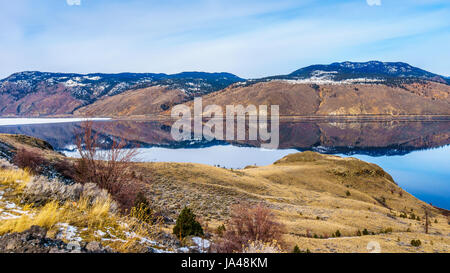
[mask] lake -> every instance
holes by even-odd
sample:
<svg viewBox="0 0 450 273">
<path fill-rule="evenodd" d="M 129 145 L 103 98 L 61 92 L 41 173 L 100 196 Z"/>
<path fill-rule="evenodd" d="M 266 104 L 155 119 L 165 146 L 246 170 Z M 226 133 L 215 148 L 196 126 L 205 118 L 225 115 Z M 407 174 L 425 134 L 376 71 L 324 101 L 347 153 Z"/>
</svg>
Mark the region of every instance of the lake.
<svg viewBox="0 0 450 273">
<path fill-rule="evenodd" d="M 192 162 L 237 169 L 250 165 L 268 165 L 288 154 L 306 150 L 311 150 L 323 153 L 355 157 L 365 161 L 377 164 L 387 171 L 402 188 L 424 201 L 443 208 L 450 209 L 450 121 L 374 121 L 356 122 L 352 121 L 314 122 L 280 122 L 280 146 L 277 150 L 260 149 L 258 141 L 208 141 L 204 140 L 177 142 L 172 139 L 170 132 L 171 121 L 96 120 L 93 127 L 100 134 L 106 148 L 113 138 L 125 136 L 128 146 L 140 145 L 139 161 Z M 49 142 L 53 147 L 69 156 L 78 156 L 74 146 L 75 141 L 74 132 L 80 128 L 79 120 L 61 119 L 25 120 L 15 123 L 11 120 L 0 119 L 0 133 L 23 134 L 40 138 Z"/>
</svg>

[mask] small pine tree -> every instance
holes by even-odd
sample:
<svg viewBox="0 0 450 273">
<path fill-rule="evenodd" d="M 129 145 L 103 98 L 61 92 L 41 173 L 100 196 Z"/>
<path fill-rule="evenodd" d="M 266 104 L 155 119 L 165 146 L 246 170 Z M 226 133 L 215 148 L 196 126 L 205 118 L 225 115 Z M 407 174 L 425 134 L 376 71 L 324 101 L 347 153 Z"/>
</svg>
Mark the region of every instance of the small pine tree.
<svg viewBox="0 0 450 273">
<path fill-rule="evenodd" d="M 364 229 L 362 233 L 364 235 L 369 235 L 369 231 L 366 229 Z"/>
<path fill-rule="evenodd" d="M 419 247 L 421 245 L 421 241 L 419 240 L 412 240 L 411 243 L 412 246 Z"/>
<path fill-rule="evenodd" d="M 335 237 L 341 237 L 341 234 L 339 230 L 338 229 L 335 233 Z"/>
<path fill-rule="evenodd" d="M 347 198 L 349 196 L 351 196 L 350 190 L 349 192 L 347 189 L 346 194 Z"/>
<path fill-rule="evenodd" d="M 192 212 L 190 208 L 186 207 L 181 211 L 181 212 L 176 221 L 176 225 L 173 229 L 173 233 L 177 236 L 181 238 L 183 238 L 187 236 L 203 236 L 204 234 L 203 230 L 200 224 L 196 219 L 196 215 Z"/>
<path fill-rule="evenodd" d="M 357 231 L 357 236 L 362 236 L 362 234 L 360 230 Z"/>
<path fill-rule="evenodd" d="M 302 253 L 302 252 L 298 246 L 299 245 L 295 245 L 294 250 L 293 248 L 293 253 Z"/>
</svg>

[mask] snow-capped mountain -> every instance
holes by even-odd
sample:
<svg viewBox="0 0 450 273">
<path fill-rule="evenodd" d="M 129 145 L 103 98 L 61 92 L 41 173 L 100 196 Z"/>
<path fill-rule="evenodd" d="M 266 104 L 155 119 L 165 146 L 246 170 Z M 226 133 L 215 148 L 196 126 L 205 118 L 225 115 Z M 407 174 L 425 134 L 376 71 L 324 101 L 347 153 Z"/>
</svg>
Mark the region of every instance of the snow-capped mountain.
<svg viewBox="0 0 450 273">
<path fill-rule="evenodd" d="M 28 71 L 14 74 L 0 81 L 0 93 L 11 93 L 18 98 L 37 91 L 40 89 L 67 89 L 75 98 L 90 101 L 102 96 L 106 95 L 110 96 L 119 94 L 127 90 L 142 88 L 158 85 L 163 85 L 173 89 L 180 89 L 188 95 L 203 94 L 219 90 L 224 88 L 233 83 L 244 80 L 230 73 L 185 72 L 177 74 L 134 73 L 104 74 L 99 73 L 83 75 L 79 74 L 54 73 L 33 71 Z"/>
<path fill-rule="evenodd" d="M 446 77 L 429 72 L 402 62 L 382 62 L 378 61 L 360 62 L 338 62 L 327 65 L 313 65 L 299 69 L 287 75 L 275 76 L 264 78 L 264 80 L 280 79 L 291 80 L 296 80 L 314 83 L 386 83 L 386 84 L 407 82 L 425 80 L 450 84 L 450 79 Z"/>
<path fill-rule="evenodd" d="M 237 104 L 250 103 L 257 105 L 268 103 L 267 99 L 272 98 L 289 102 L 290 106 L 285 106 L 286 114 L 304 115 L 354 113 L 380 113 L 368 109 L 375 106 L 373 101 L 363 102 L 356 98 L 375 96 L 378 101 L 377 105 L 390 103 L 392 107 L 381 113 L 397 113 L 398 105 L 405 104 L 405 109 L 398 113 L 435 114 L 448 112 L 448 91 L 450 87 L 450 79 L 400 62 L 388 62 L 371 61 L 367 62 L 345 62 L 326 65 L 314 65 L 299 69 L 289 74 L 256 79 L 246 80 L 229 73 L 184 72 L 177 74 L 133 73 L 107 74 L 97 73 L 91 74 L 55 73 L 33 71 L 16 73 L 0 81 L 0 116 L 64 116 L 68 115 L 97 116 L 134 116 L 151 115 L 164 113 L 176 104 L 184 103 L 196 96 L 202 96 L 212 92 L 222 90 L 210 103 L 226 102 L 235 95 Z M 328 85 L 326 89 L 333 107 L 318 114 L 316 108 L 307 110 L 323 97 L 316 98 L 317 91 Z M 291 94 L 285 90 L 303 89 L 309 92 Z M 242 94 L 237 95 L 227 89 L 242 88 Z M 343 112 L 334 106 L 343 104 L 348 111 Z M 271 85 L 257 85 L 257 83 L 272 83 Z M 409 105 L 404 101 L 407 96 Z M 420 107 L 416 112 L 411 109 Z M 361 105 L 355 108 L 356 103 Z"/>
</svg>

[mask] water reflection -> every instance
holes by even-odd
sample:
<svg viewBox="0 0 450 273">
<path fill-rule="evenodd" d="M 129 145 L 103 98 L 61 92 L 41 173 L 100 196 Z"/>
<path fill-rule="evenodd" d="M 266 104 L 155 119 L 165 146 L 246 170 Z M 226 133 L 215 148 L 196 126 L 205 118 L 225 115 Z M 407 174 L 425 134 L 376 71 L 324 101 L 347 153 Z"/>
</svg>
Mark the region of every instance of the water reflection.
<svg viewBox="0 0 450 273">
<path fill-rule="evenodd" d="M 450 144 L 450 121 L 411 122 L 401 121 L 392 121 L 388 122 L 280 122 L 280 149 L 314 150 L 325 153 L 360 154 L 375 156 L 407 154 L 411 151 L 438 147 Z M 213 146 L 219 144 L 227 144 L 227 142 L 214 140 L 210 141 L 203 140 L 179 142 L 172 139 L 170 132 L 172 121 L 138 121 L 122 120 L 120 121 L 100 121 L 94 122 L 94 129 L 104 138 L 106 143 L 113 137 L 124 137 L 130 145 L 138 144 L 142 147 L 197 148 Z M 74 131 L 78 131 L 80 123 L 65 123 L 63 124 L 48 124 L 32 125 L 0 126 L 0 133 L 25 134 L 46 140 L 58 150 L 63 150 L 71 147 L 74 142 Z M 261 143 L 257 141 L 230 141 L 229 143 L 239 146 L 260 147 Z"/>
</svg>

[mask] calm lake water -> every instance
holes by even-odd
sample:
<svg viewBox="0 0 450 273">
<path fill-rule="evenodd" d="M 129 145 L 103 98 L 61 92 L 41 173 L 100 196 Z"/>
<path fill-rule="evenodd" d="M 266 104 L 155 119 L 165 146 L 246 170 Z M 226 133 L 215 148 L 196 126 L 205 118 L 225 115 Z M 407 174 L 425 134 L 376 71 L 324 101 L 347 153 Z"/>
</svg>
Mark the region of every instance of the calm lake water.
<svg viewBox="0 0 450 273">
<path fill-rule="evenodd" d="M 276 150 L 260 149 L 259 143 L 251 142 L 230 143 L 214 141 L 176 142 L 170 136 L 170 123 L 158 121 L 110 121 L 100 120 L 95 122 L 95 129 L 107 144 L 114 137 L 125 135 L 130 146 L 139 144 L 140 150 L 139 160 L 151 162 L 192 162 L 232 168 L 242 168 L 248 165 L 268 165 L 288 154 L 306 150 L 312 150 L 324 153 L 355 157 L 365 161 L 377 164 L 387 171 L 402 188 L 424 201 L 443 208 L 450 209 L 450 121 L 418 122 L 402 122 L 398 121 L 382 122 L 288 122 L 280 124 L 280 148 Z M 79 128 L 79 123 L 72 120 L 52 122 L 52 120 L 27 122 L 22 120 L 18 125 L 0 118 L 0 133 L 24 134 L 41 138 L 49 142 L 57 149 L 69 156 L 77 156 L 74 146 L 73 132 Z"/>
</svg>

